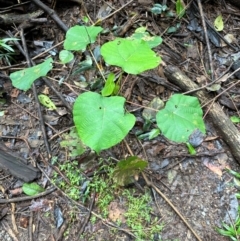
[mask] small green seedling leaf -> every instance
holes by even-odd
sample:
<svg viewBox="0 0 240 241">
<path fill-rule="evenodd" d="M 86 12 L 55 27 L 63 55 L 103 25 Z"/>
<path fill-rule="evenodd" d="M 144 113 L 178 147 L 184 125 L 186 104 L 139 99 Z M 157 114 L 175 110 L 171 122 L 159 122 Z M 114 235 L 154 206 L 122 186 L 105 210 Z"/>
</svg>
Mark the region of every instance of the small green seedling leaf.
<svg viewBox="0 0 240 241">
<path fill-rule="evenodd" d="M 132 157 L 128 157 L 126 160 L 122 160 L 118 162 L 116 167 L 113 173 L 113 178 L 116 183 L 121 186 L 124 186 L 134 181 L 133 176 L 137 175 L 147 167 L 147 162 L 141 159 L 136 156 L 130 156 Z"/>
<path fill-rule="evenodd" d="M 240 118 L 236 116 L 231 116 L 230 118 L 233 123 L 240 123 Z"/>
<path fill-rule="evenodd" d="M 172 26 L 168 28 L 167 32 L 168 34 L 177 32 L 177 31 L 180 27 L 181 24 L 179 23 L 177 23 L 176 26 Z"/>
<path fill-rule="evenodd" d="M 157 128 L 153 129 L 152 129 L 149 134 L 149 140 L 153 139 L 159 135 L 160 134 L 160 130 Z"/>
<path fill-rule="evenodd" d="M 155 15 L 161 14 L 162 12 L 166 11 L 167 7 L 166 5 L 156 4 L 155 3 L 152 9 L 151 7 L 151 12 Z"/>
<path fill-rule="evenodd" d="M 14 52 L 14 49 L 9 45 L 4 43 L 0 43 L 1 47 L 7 51 L 10 52 Z"/>
<path fill-rule="evenodd" d="M 240 199 L 240 193 L 236 193 L 235 196 Z"/>
<path fill-rule="evenodd" d="M 98 34 L 103 30 L 101 27 L 91 26 L 90 27 L 84 26 L 78 26 L 78 25 L 69 29 L 66 34 L 66 38 L 64 42 L 64 49 L 68 50 L 85 51 L 86 48 L 88 44 L 93 43 L 94 43 Z"/>
<path fill-rule="evenodd" d="M 113 92 L 112 95 L 118 95 L 119 94 L 121 79 L 122 81 L 122 73 L 121 73 L 118 78 L 115 82 L 115 87 Z"/>
<path fill-rule="evenodd" d="M 177 0 L 176 3 L 176 11 L 179 18 L 182 18 L 185 13 L 185 9 L 183 4 L 182 1 L 183 0 Z"/>
<path fill-rule="evenodd" d="M 40 193 L 44 191 L 44 188 L 43 188 L 39 185 L 36 183 L 24 183 L 22 187 L 23 192 L 27 195 L 30 196 L 32 196 Z"/>
<path fill-rule="evenodd" d="M 53 60 L 54 59 L 50 58 L 44 61 L 44 62 L 33 67 L 27 68 L 19 71 L 13 72 L 15 73 L 10 74 L 10 78 L 14 87 L 18 88 L 18 89 L 26 91 L 31 88 L 32 83 L 37 79 L 40 77 L 46 76 L 48 72 L 52 69 L 52 64 Z"/>
<path fill-rule="evenodd" d="M 220 15 L 215 19 L 214 24 L 214 26 L 217 31 L 222 31 L 224 27 L 223 18 L 222 20 L 222 15 Z"/>
<path fill-rule="evenodd" d="M 125 113 L 124 106 L 125 98 L 119 96 L 103 97 L 97 93 L 91 92 L 87 92 L 80 95 L 79 96 L 76 101 L 73 108 L 73 117 L 76 128 L 81 140 L 85 144 L 98 153 L 102 150 L 109 148 L 115 145 L 124 139 L 127 134 L 134 125 L 135 123 L 135 116 L 129 113 Z"/>
<path fill-rule="evenodd" d="M 14 52 L 14 50 L 9 44 L 5 44 L 9 41 L 16 41 L 20 39 L 14 38 L 3 38 L 5 39 L 0 39 L 0 48 L 2 48 L 9 52 Z"/>
<path fill-rule="evenodd" d="M 106 63 L 110 65 L 115 65 L 120 67 L 126 72 L 132 74 L 138 74 L 146 70 L 152 69 L 158 66 L 161 62 L 161 58 L 156 56 L 155 52 L 150 49 L 148 44 L 143 41 L 118 38 L 113 41 L 108 42 L 104 44 L 101 48 L 101 53 Z"/>
<path fill-rule="evenodd" d="M 236 185 L 239 189 L 240 187 L 240 180 L 238 178 L 234 178 L 233 180 L 235 187 Z M 240 194 L 239 193 L 239 195 L 240 195 Z"/>
<path fill-rule="evenodd" d="M 3 43 L 5 43 L 9 41 L 16 41 L 20 39 L 16 38 L 3 38 L 5 39 L 0 39 L 0 44 Z"/>
<path fill-rule="evenodd" d="M 62 50 L 59 54 L 59 59 L 60 59 L 62 64 L 65 64 L 73 60 L 74 58 L 74 57 L 73 53 L 67 50 Z"/>
<path fill-rule="evenodd" d="M 195 155 L 196 153 L 196 151 L 194 147 L 188 142 L 186 142 L 186 144 L 188 148 L 188 150 L 191 155 Z"/>
<path fill-rule="evenodd" d="M 47 95 L 41 94 L 39 95 L 38 96 L 39 102 L 44 106 L 48 108 L 50 110 L 55 110 L 57 109 L 55 105 Z"/>
<path fill-rule="evenodd" d="M 227 168 L 227 171 L 231 174 L 235 176 L 235 177 L 240 179 L 240 173 L 238 172 L 236 172 L 232 170 Z"/>
<path fill-rule="evenodd" d="M 83 16 L 82 19 L 82 20 L 84 23 L 88 23 L 89 22 L 89 18 L 87 16 Z"/>
<path fill-rule="evenodd" d="M 103 89 L 102 92 L 102 96 L 108 96 L 112 95 L 113 91 L 114 93 L 115 87 L 115 83 L 114 81 L 115 77 L 114 73 L 111 73 L 109 74 Z"/>
<path fill-rule="evenodd" d="M 147 31 L 146 33 L 146 28 L 144 27 L 140 27 L 136 29 L 134 34 L 132 34 L 129 38 L 129 39 L 133 39 L 142 40 L 148 43 L 149 47 L 152 48 L 153 48 L 161 44 L 162 42 L 162 38 L 158 36 L 150 36 L 150 35 Z"/>
<path fill-rule="evenodd" d="M 134 133 L 137 135 L 138 139 L 149 139 L 149 140 L 153 139 L 159 135 L 161 131 L 157 128 L 154 128 L 156 129 L 152 129 L 150 132 L 144 133 L 142 132 L 145 130 L 138 132 L 140 133 Z M 151 123 L 150 121 L 149 123 Z M 141 134 L 142 133 L 144 134 Z"/>
<path fill-rule="evenodd" d="M 161 131 L 164 136 L 173 141 L 178 142 L 187 142 L 189 137 L 194 130 L 198 129 L 205 134 L 205 126 L 203 120 L 202 114 L 203 114 L 199 101 L 196 97 L 187 96 L 180 94 L 174 94 L 166 104 L 165 108 L 157 113 L 156 120 L 157 118 L 157 124 Z"/>
</svg>

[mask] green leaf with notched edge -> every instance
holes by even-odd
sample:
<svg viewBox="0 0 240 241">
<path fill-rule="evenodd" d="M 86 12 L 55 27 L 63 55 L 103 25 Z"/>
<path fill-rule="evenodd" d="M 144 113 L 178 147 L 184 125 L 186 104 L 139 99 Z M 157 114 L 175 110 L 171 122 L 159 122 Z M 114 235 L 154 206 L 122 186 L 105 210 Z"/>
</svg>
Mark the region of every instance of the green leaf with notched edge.
<svg viewBox="0 0 240 241">
<path fill-rule="evenodd" d="M 88 44 L 93 43 L 96 41 L 96 38 L 99 33 L 103 30 L 101 27 L 91 26 L 90 27 L 84 26 L 77 26 L 79 25 L 72 27 L 68 30 L 66 34 L 66 38 L 64 42 L 64 49 L 68 50 L 85 51 L 86 48 Z"/>
<path fill-rule="evenodd" d="M 52 69 L 52 65 L 53 59 L 51 58 L 49 58 L 42 63 L 32 67 L 23 69 L 24 70 L 17 71 L 11 74 L 10 73 L 10 78 L 14 87 L 18 88 L 18 89 L 26 91 L 31 88 L 32 83 L 37 79 L 41 77 L 46 76 L 48 72 Z"/>
<path fill-rule="evenodd" d="M 159 111 L 156 116 L 157 124 L 161 131 L 164 136 L 173 141 L 178 142 L 187 142 L 190 135 L 195 129 L 199 129 L 203 133 L 205 133 L 205 127 L 202 116 L 203 114 L 200 104 L 197 98 L 180 94 L 174 94 L 166 104 L 165 108 Z"/>
<path fill-rule="evenodd" d="M 106 63 L 117 66 L 121 67 L 124 71 L 130 74 L 138 74 L 144 71 L 157 67 L 161 63 L 161 58 L 157 56 L 155 52 L 151 50 L 148 44 L 144 41 L 134 39 L 134 40 L 127 39 L 118 38 L 113 41 L 108 42 L 104 44 L 101 48 L 101 53 Z"/>
<path fill-rule="evenodd" d="M 44 191 L 45 189 L 41 187 L 41 186 L 36 183 L 24 183 L 22 187 L 22 189 L 25 194 L 29 196 L 32 196 L 40 193 Z"/>
<path fill-rule="evenodd" d="M 191 155 L 195 155 L 196 153 L 196 151 L 194 147 L 188 142 L 186 142 L 186 144 L 188 148 L 188 150 Z"/>
<path fill-rule="evenodd" d="M 136 156 L 130 156 L 132 157 L 128 157 L 126 160 L 122 160 L 118 162 L 116 167 L 113 173 L 113 178 L 116 183 L 121 186 L 124 186 L 132 182 L 134 175 L 137 175 L 147 167 L 147 162 L 141 159 Z"/>
<path fill-rule="evenodd" d="M 92 149 L 99 153 L 101 150 L 110 148 L 111 147 L 122 141 L 135 124 L 135 116 L 129 113 L 125 113 L 124 108 L 125 98 L 118 96 L 104 97 L 97 93 L 91 92 L 87 92 L 78 96 L 74 105 L 73 110 L 73 117 L 76 128 L 79 135 L 84 144 L 88 146 Z"/>
</svg>

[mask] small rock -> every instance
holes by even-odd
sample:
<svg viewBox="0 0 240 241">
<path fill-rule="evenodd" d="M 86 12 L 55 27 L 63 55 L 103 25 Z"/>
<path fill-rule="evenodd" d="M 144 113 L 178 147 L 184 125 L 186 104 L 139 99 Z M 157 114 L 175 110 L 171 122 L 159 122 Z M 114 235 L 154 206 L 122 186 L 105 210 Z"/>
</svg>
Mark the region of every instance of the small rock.
<svg viewBox="0 0 240 241">
<path fill-rule="evenodd" d="M 156 110 L 159 110 L 163 108 L 164 107 L 164 103 L 159 97 L 155 97 L 150 103 L 148 106 L 149 107 L 153 109 L 144 109 L 142 114 L 144 118 L 144 119 L 149 120 L 155 119 L 156 117 L 156 112 L 157 114 Z"/>
</svg>

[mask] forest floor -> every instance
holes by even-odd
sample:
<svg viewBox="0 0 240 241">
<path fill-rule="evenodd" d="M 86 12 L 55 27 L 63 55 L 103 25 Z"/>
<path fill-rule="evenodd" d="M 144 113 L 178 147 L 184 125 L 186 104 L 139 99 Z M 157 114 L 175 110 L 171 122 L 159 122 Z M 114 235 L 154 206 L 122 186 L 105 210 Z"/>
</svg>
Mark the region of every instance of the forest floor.
<svg viewBox="0 0 240 241">
<path fill-rule="evenodd" d="M 161 134 L 150 140 L 148 133 L 157 127 L 155 121 L 144 131 L 145 122 L 143 111 L 156 96 L 165 102 L 175 93 L 186 92 L 165 77 L 164 66 L 175 66 L 199 86 L 203 86 L 224 74 L 225 78 L 215 86 L 206 90 L 209 97 L 219 105 L 228 117 L 239 116 L 240 96 L 238 75 L 227 77 L 239 63 L 240 55 L 240 21 L 239 8 L 230 4 L 225 5 L 217 1 L 204 1 L 202 7 L 206 22 L 213 26 L 216 18 L 221 14 L 224 24 L 224 29 L 218 32 L 213 28 L 208 30 L 212 60 L 209 60 L 208 50 L 204 36 L 199 6 L 191 1 L 185 1 L 186 12 L 180 20 L 176 15 L 176 6 L 174 1 L 166 1 L 167 9 L 160 14 L 153 14 L 154 0 L 86 1 L 59 1 L 55 4 L 43 1 L 48 7 L 53 8 L 61 21 L 69 28 L 76 25 L 90 25 L 100 19 L 99 24 L 104 30 L 90 47 L 93 52 L 102 44 L 119 36 L 130 37 L 138 27 L 146 27 L 151 36 L 161 36 L 164 42 L 153 50 L 162 58 L 162 62 L 157 68 L 145 72 L 141 75 L 133 75 L 123 74 L 119 94 L 127 99 L 126 110 L 134 114 L 137 119 L 135 126 L 121 143 L 102 152 L 98 155 L 87 148 L 82 155 L 76 155 L 78 143 L 75 132 L 71 109 L 77 96 L 87 90 L 98 92 L 102 89 L 103 84 L 98 67 L 92 59 L 91 68 L 79 71 L 84 61 L 92 57 L 88 51 L 76 53 L 74 61 L 65 65 L 60 63 L 58 54 L 63 48 L 63 42 L 66 32 L 45 12 L 35 18 L 44 20 L 32 23 L 31 18 L 25 22 L 25 16 L 19 21 L 1 20 L 9 13 L 20 16 L 40 10 L 33 2 L 20 6 L 12 6 L 18 2 L 13 0 L 7 3 L 0 1 L 0 39 L 5 39 L 9 33 L 21 40 L 20 32 L 22 31 L 30 57 L 37 63 L 41 63 L 48 55 L 54 59 L 54 69 L 48 73 L 50 84 L 55 87 L 56 93 L 41 78 L 35 81 L 36 92 L 47 94 L 57 107 L 57 111 L 39 105 L 35 98 L 33 89 L 22 91 L 13 87 L 9 76 L 13 72 L 27 67 L 24 55 L 12 44 L 15 51 L 11 56 L 4 55 L 3 49 L 0 61 L 0 114 L 0 137 L 4 146 L 0 148 L 0 163 L 9 158 L 14 161 L 13 155 L 18 155 L 32 166 L 36 176 L 33 180 L 46 190 L 38 196 L 28 196 L 22 192 L 22 185 L 31 177 L 24 173 L 22 178 L 13 171 L 1 164 L 0 181 L 0 240 L 36 241 L 71 240 L 101 240 L 192 241 L 198 240 L 209 241 L 229 241 L 215 230 L 224 222 L 230 224 L 238 214 L 238 201 L 235 195 L 238 191 L 237 181 L 225 168 L 240 172 L 239 163 L 208 115 L 209 107 L 203 107 L 206 135 L 193 156 L 189 152 L 186 144 L 170 141 Z M 133 155 L 149 163 L 143 174 L 138 173 L 129 185 L 119 186 L 113 181 L 116 162 Z M 38 107 L 43 114 L 45 125 L 40 124 Z M 59 98 L 56 92 L 68 103 L 69 109 Z M 231 43 L 226 44 L 222 39 L 225 35 Z M 210 63 L 214 71 L 213 76 L 209 75 Z M 105 72 L 109 67 L 100 63 Z M 236 128 L 240 130 L 240 123 L 235 123 Z M 42 129 L 43 125 L 46 131 L 45 138 Z M 147 134 L 140 138 L 138 133 Z M 45 149 L 48 142 L 50 150 Z M 116 74 L 118 68 L 113 68 Z M 234 83 L 233 87 L 227 88 Z"/>
</svg>

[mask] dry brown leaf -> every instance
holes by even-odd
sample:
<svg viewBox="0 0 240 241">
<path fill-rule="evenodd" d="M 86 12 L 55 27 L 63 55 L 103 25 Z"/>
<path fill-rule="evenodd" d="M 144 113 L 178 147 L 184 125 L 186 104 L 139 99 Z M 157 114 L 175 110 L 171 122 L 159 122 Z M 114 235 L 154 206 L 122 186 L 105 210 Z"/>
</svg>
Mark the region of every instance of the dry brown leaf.
<svg viewBox="0 0 240 241">
<path fill-rule="evenodd" d="M 121 208 L 117 202 L 112 202 L 110 203 L 108 208 L 109 212 L 108 218 L 112 221 L 114 222 L 119 221 L 122 223 L 125 223 L 126 221 L 124 217 L 125 210 Z"/>
<path fill-rule="evenodd" d="M 209 161 L 205 161 L 203 162 L 205 166 L 209 168 L 209 169 L 220 177 L 222 177 L 222 175 L 223 173 L 221 172 L 227 168 L 229 168 L 229 165 L 226 163 L 225 163 L 221 165 L 217 165 L 207 162 Z"/>
</svg>

